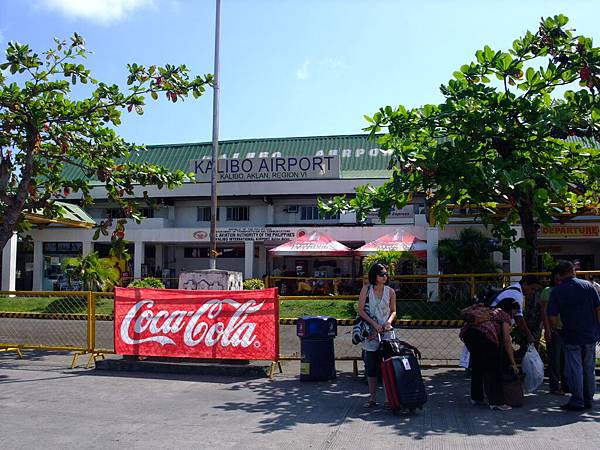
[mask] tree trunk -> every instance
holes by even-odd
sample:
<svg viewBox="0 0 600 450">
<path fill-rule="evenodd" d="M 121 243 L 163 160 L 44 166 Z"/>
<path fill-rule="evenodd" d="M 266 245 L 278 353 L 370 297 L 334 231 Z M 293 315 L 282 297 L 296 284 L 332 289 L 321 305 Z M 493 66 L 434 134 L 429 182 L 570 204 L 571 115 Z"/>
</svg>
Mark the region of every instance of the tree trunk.
<svg viewBox="0 0 600 450">
<path fill-rule="evenodd" d="M 524 271 L 527 272 L 538 272 L 538 255 L 537 246 L 538 242 L 537 225 L 535 222 L 532 209 L 533 203 L 532 199 L 526 198 L 521 198 L 518 210 L 522 228 L 523 230 L 523 236 L 526 242 L 524 262 L 525 260 Z"/>
<path fill-rule="evenodd" d="M 0 254 L 11 237 L 12 237 L 13 233 L 12 229 L 8 229 L 11 227 L 7 227 L 4 226 L 0 227 Z"/>
<path fill-rule="evenodd" d="M 17 229 L 21 215 L 30 196 L 28 192 L 29 185 L 32 177 L 34 162 L 34 155 L 40 148 L 40 142 L 39 133 L 30 125 L 27 129 L 27 150 L 21 172 L 21 177 L 15 193 L 9 197 L 6 201 L 2 224 L 0 227 L 0 252 Z"/>
<path fill-rule="evenodd" d="M 4 247 L 7 243 L 12 237 L 15 231 L 17 231 L 17 225 L 19 217 L 20 217 L 21 211 L 11 205 L 5 209 L 3 220 L 0 227 L 0 254 Z"/>
</svg>

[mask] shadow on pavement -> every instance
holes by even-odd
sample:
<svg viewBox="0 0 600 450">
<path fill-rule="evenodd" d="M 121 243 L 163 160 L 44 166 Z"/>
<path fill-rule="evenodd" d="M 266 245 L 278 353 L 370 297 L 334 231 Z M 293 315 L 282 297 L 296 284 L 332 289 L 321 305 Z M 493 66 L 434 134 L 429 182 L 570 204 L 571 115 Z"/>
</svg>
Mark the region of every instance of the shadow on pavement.
<svg viewBox="0 0 600 450">
<path fill-rule="evenodd" d="M 244 411 L 250 413 L 259 413 L 265 416 L 259 423 L 259 433 L 290 429 L 298 424 L 312 424 L 319 423 L 333 426 L 340 425 L 355 406 L 360 403 L 363 398 L 362 391 L 364 387 L 358 378 L 346 373 L 338 373 L 338 378 L 332 381 L 322 382 L 301 382 L 296 378 L 276 378 L 272 380 L 245 383 L 231 388 L 233 390 L 250 389 L 256 396 L 256 400 L 251 403 L 243 402 L 228 402 L 215 408 L 227 411 Z"/>
<path fill-rule="evenodd" d="M 405 413 L 394 415 L 380 407 L 367 410 L 362 405 L 367 398 L 367 389 L 362 379 L 347 373 L 338 373 L 338 378 L 330 382 L 301 382 L 297 379 L 275 379 L 270 381 L 250 382 L 230 387 L 233 389 L 250 389 L 256 394 L 256 401 L 251 403 L 230 402 L 216 408 L 228 411 L 242 411 L 265 414 L 260 424 L 260 432 L 267 432 L 290 429 L 299 424 L 327 424 L 332 427 L 344 425 L 355 426 L 360 422 L 368 422 L 396 431 L 398 435 L 407 436 L 419 441 L 427 436 L 450 433 L 467 436 L 484 435 L 512 435 L 545 427 L 553 428 L 577 422 L 600 422 L 600 402 L 596 403 L 595 409 L 582 413 L 564 412 L 557 408 L 569 398 L 549 396 L 545 390 L 539 390 L 536 394 L 526 396 L 526 406 L 504 412 L 491 410 L 487 407 L 471 405 L 469 399 L 469 381 L 463 369 L 425 370 L 425 378 L 429 399 L 423 410 L 413 414 Z M 384 394 L 379 390 L 378 394 L 381 405 Z"/>
</svg>

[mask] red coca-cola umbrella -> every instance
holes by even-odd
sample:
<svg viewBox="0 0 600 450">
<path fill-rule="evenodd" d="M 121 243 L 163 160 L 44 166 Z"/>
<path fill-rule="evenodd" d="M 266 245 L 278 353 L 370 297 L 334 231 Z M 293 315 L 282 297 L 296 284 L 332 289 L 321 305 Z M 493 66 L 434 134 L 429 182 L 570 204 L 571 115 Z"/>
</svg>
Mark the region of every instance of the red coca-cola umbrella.
<svg viewBox="0 0 600 450">
<path fill-rule="evenodd" d="M 270 250 L 271 253 L 276 256 L 351 256 L 353 250 L 330 237 L 317 231 L 315 231 L 301 236 L 286 243 L 280 245 Z"/>
<path fill-rule="evenodd" d="M 380 237 L 374 241 L 367 243 L 354 251 L 358 256 L 365 256 L 380 251 L 407 251 L 412 253 L 416 256 L 424 258 L 427 252 L 427 242 L 409 234 L 403 234 L 399 232 L 392 234 L 388 234 Z"/>
</svg>

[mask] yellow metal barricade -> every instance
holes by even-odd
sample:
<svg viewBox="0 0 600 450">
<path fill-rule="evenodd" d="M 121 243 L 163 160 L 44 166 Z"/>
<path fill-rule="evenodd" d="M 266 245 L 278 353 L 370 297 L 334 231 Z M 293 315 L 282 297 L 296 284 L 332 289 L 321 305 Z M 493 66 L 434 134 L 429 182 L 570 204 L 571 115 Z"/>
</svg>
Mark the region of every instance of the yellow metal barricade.
<svg viewBox="0 0 600 450">
<path fill-rule="evenodd" d="M 56 350 L 83 352 L 89 352 L 92 348 L 92 337 L 89 320 L 90 292 L 39 292 L 17 291 L 0 291 L 0 348 L 21 349 Z"/>
<path fill-rule="evenodd" d="M 103 358 L 105 353 L 114 353 L 114 293 L 70 292 L 45 292 L 11 291 L 0 293 L 0 351 L 15 351 L 20 357 L 22 349 L 74 351 L 72 367 L 80 355 L 89 354 L 88 366 L 99 357 Z M 520 273 L 494 273 L 488 274 L 406 275 L 396 276 L 390 283 L 397 295 L 397 336 L 419 347 L 426 363 L 456 365 L 463 345 L 458 335 L 461 324 L 460 311 L 473 302 L 473 297 L 489 287 L 504 287 L 526 274 Z M 362 277 L 351 280 L 347 278 L 268 277 L 267 286 L 279 288 L 284 280 L 289 287 L 301 282 L 320 280 L 331 282 L 317 287 L 324 292 L 306 291 L 280 296 L 280 355 L 282 360 L 299 358 L 298 341 L 288 327 L 295 326 L 300 315 L 327 314 L 337 318 L 339 327 L 338 338 L 349 341 L 360 289 L 365 281 Z M 336 344 L 336 359 L 357 361 L 360 357 L 360 346 Z M 579 278 L 592 279 L 600 276 L 600 271 L 578 272 Z M 549 273 L 537 273 L 546 282 Z M 348 286 L 354 286 L 351 292 Z"/>
</svg>

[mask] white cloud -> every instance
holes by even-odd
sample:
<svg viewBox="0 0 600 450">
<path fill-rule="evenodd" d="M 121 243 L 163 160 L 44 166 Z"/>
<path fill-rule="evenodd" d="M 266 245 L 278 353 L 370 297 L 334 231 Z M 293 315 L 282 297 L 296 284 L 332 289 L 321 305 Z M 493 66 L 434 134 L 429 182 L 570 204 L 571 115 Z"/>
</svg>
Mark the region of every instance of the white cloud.
<svg viewBox="0 0 600 450">
<path fill-rule="evenodd" d="M 309 60 L 305 60 L 303 64 L 296 70 L 296 77 L 300 80 L 305 80 L 308 78 L 309 74 L 308 70 L 309 66 Z"/>
<path fill-rule="evenodd" d="M 108 24 L 125 18 L 136 10 L 154 6 L 154 0 L 41 0 L 43 6 L 50 10 L 58 12 L 69 18 L 76 19 L 85 19 L 103 24 Z"/>
<path fill-rule="evenodd" d="M 347 69 L 348 67 L 345 63 L 343 59 L 339 57 L 335 58 L 328 58 L 323 61 L 323 65 L 325 69 L 325 70 L 332 71 L 342 71 Z"/>
</svg>

